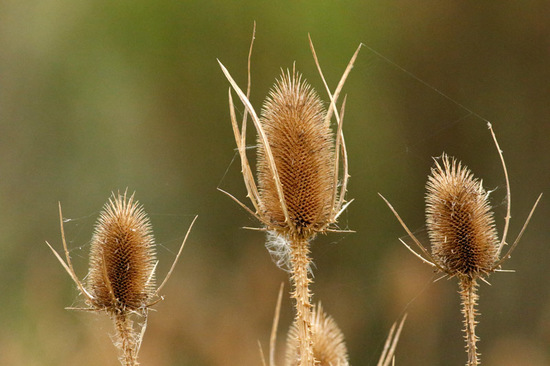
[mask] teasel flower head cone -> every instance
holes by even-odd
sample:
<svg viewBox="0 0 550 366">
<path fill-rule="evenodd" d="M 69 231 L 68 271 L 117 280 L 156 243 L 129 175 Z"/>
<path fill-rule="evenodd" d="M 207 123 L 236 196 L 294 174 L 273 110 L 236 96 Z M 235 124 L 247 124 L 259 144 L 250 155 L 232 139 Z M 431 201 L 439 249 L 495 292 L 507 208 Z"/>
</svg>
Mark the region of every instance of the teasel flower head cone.
<svg viewBox="0 0 550 366">
<path fill-rule="evenodd" d="M 271 91 L 263 106 L 260 120 L 269 144 L 281 184 L 289 220 L 286 220 L 273 174 L 263 145 L 259 143 L 257 164 L 260 201 L 260 214 L 269 224 L 270 228 L 288 237 L 308 239 L 323 231 L 332 223 L 333 214 L 334 170 L 334 140 L 332 131 L 325 120 L 326 112 L 322 102 L 315 91 L 295 71 L 283 73 Z"/>
<path fill-rule="evenodd" d="M 349 366 L 348 354 L 343 334 L 334 319 L 323 311 L 321 304 L 319 303 L 312 313 L 313 320 L 312 324 L 313 332 L 313 352 L 315 359 L 315 365 L 322 366 Z M 299 366 L 299 338 L 298 329 L 295 323 L 290 328 L 287 339 L 286 358 L 285 366 Z"/>
<path fill-rule="evenodd" d="M 449 275 L 473 279 L 493 272 L 498 258 L 498 250 L 499 242 L 493 216 L 488 198 L 488 194 L 483 187 L 481 181 L 474 178 L 470 170 L 454 159 L 443 154 L 440 162 L 436 161 L 436 166 L 432 169 L 427 184 L 426 207 L 426 224 L 431 244 L 432 256 L 437 265 Z"/>
<path fill-rule="evenodd" d="M 136 313 L 146 316 L 152 299 L 155 295 L 155 276 L 154 272 L 156 260 L 153 237 L 150 222 L 141 205 L 135 200 L 133 195 L 129 197 L 125 193 L 112 196 L 104 207 L 97 222 L 91 243 L 88 279 L 89 304 L 92 309 L 105 311 L 110 314 L 115 326 L 116 336 L 112 339 L 121 352 L 120 360 L 122 365 L 131 366 L 139 364 L 137 360 L 142 334 L 136 332 L 131 314 Z"/>
<path fill-rule="evenodd" d="M 155 276 L 154 272 L 156 260 L 153 237 L 150 222 L 141 205 L 134 200 L 134 196 L 127 197 L 125 193 L 112 196 L 100 214 L 91 243 L 88 282 L 88 287 L 93 308 L 104 310 L 113 314 L 121 314 L 145 310 L 155 293 Z"/>
<path fill-rule="evenodd" d="M 476 344 L 478 340 L 475 329 L 477 324 L 476 317 L 480 313 L 475 309 L 479 298 L 477 292 L 477 280 L 494 271 L 497 263 L 499 242 L 490 205 L 488 201 L 488 194 L 482 186 L 482 182 L 474 177 L 467 167 L 443 154 L 440 163 L 436 161 L 436 166 L 432 170 L 427 184 L 426 207 L 426 222 L 432 248 L 432 257 L 436 264 L 450 276 L 456 276 L 459 282 L 462 310 L 464 317 L 464 335 L 468 357 L 468 366 L 480 365 Z"/>
</svg>

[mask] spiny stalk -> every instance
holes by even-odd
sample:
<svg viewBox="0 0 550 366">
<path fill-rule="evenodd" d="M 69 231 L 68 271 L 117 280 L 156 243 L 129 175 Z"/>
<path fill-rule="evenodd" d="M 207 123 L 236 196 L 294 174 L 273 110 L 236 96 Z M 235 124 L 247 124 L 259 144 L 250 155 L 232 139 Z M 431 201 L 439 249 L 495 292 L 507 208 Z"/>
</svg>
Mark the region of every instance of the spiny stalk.
<svg viewBox="0 0 550 366">
<path fill-rule="evenodd" d="M 459 283 L 462 308 L 462 312 L 464 316 L 464 335 L 466 346 L 465 346 L 468 356 L 468 366 L 475 366 L 479 365 L 479 354 L 477 351 L 477 342 L 479 339 L 476 335 L 475 329 L 478 322 L 475 317 L 480 313 L 478 313 L 476 307 L 479 296 L 477 293 L 477 287 L 478 285 L 476 279 L 466 277 L 461 279 Z"/>
<path fill-rule="evenodd" d="M 309 256 L 309 243 L 304 240 L 291 241 L 291 259 L 292 269 L 291 280 L 294 286 L 291 296 L 295 302 L 296 310 L 295 325 L 297 329 L 296 334 L 299 345 L 299 351 L 297 357 L 301 365 L 313 365 L 315 360 L 314 355 L 314 350 L 312 322 L 312 314 L 311 293 L 308 287 L 312 281 L 309 275 L 310 265 L 311 260 Z"/>
<path fill-rule="evenodd" d="M 120 349 L 122 354 L 120 358 L 121 364 L 124 366 L 128 366 L 139 365 L 137 358 L 138 346 L 139 342 L 138 335 L 134 328 L 133 322 L 126 313 L 114 315 L 113 319 L 115 324 L 116 338 L 115 345 Z"/>
</svg>

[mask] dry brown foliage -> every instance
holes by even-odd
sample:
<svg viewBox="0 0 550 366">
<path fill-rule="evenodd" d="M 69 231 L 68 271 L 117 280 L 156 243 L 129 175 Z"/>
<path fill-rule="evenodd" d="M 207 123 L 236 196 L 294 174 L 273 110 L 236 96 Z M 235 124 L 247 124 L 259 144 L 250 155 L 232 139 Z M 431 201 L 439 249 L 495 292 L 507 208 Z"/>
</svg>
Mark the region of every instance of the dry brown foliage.
<svg viewBox="0 0 550 366">
<path fill-rule="evenodd" d="M 106 312 L 113 320 L 116 332 L 112 342 L 121 350 L 120 360 L 122 365 L 129 366 L 138 365 L 138 354 L 146 327 L 149 308 L 162 299 L 158 294 L 169 278 L 178 260 L 196 217 L 189 229 L 171 268 L 159 288 L 155 287 L 155 271 L 157 264 L 154 239 L 150 222 L 141 205 L 125 192 L 124 194 L 113 194 L 104 207 L 97 222 L 91 243 L 89 264 L 88 287 L 84 286 L 75 273 L 70 257 L 65 238 L 61 205 L 59 205 L 59 211 L 62 240 L 65 256 L 65 261 L 51 245 L 47 244 L 84 296 L 87 307 L 70 309 Z M 140 316 L 141 322 L 136 325 L 132 316 Z"/>
<path fill-rule="evenodd" d="M 360 46 L 350 61 L 334 93 L 330 91 L 322 72 L 311 39 L 310 45 L 316 64 L 330 99 L 329 109 L 325 111 L 317 95 L 295 70 L 283 73 L 264 104 L 260 118 L 249 101 L 250 87 L 250 60 L 254 38 L 253 34 L 248 61 L 248 85 L 246 95 L 239 87 L 220 61 L 220 66 L 231 86 L 229 93 L 230 116 L 235 139 L 239 152 L 244 182 L 254 211 L 226 192 L 233 199 L 260 221 L 265 226 L 259 230 L 266 230 L 279 244 L 278 253 L 287 257 L 293 286 L 291 297 L 295 300 L 297 333 L 299 342 L 299 365 L 312 366 L 316 363 L 313 353 L 312 312 L 310 285 L 311 281 L 310 270 L 309 244 L 316 234 L 331 231 L 330 226 L 336 223 L 338 216 L 346 207 L 344 199 L 348 182 L 347 154 L 342 130 L 344 103 L 340 112 L 335 108 L 340 92 L 358 54 Z M 249 114 L 257 132 L 258 150 L 258 173 L 255 179 L 246 154 L 246 131 Z M 236 92 L 246 111 L 239 127 L 236 117 L 231 88 Z M 336 133 L 331 131 L 331 122 L 333 115 L 336 120 Z M 342 157 L 340 168 L 340 153 Z"/>
<path fill-rule="evenodd" d="M 435 160 L 436 166 L 432 170 L 427 182 L 426 209 L 426 223 L 431 244 L 431 253 L 422 245 L 405 224 L 391 204 L 383 196 L 382 197 L 421 252 L 419 254 L 403 241 L 401 241 L 410 251 L 423 261 L 448 276 L 458 278 L 464 322 L 464 329 L 468 361 L 467 366 L 480 365 L 475 328 L 478 323 L 476 316 L 480 314 L 476 308 L 478 298 L 477 289 L 479 280 L 487 282 L 486 277 L 491 273 L 500 270 L 500 266 L 511 254 L 517 245 L 542 195 L 538 197 L 514 243 L 503 257 L 499 259 L 502 248 L 505 244 L 510 220 L 511 195 L 507 170 L 501 150 L 491 125 L 487 124 L 499 154 L 506 180 L 507 198 L 508 203 L 502 239 L 499 243 L 494 221 L 492 209 L 488 199 L 489 195 L 483 187 L 481 181 L 474 178 L 472 173 L 460 163 L 443 153 L 442 164 Z"/>
</svg>

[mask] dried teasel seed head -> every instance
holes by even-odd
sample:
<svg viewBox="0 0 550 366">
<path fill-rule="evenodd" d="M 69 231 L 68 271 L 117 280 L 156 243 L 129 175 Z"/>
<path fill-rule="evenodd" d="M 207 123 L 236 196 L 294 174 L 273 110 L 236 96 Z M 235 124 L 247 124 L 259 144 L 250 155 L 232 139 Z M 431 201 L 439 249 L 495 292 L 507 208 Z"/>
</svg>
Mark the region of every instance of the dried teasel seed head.
<svg viewBox="0 0 550 366">
<path fill-rule="evenodd" d="M 491 207 L 488 201 L 488 194 L 483 187 L 481 181 L 474 178 L 470 170 L 454 159 L 444 154 L 441 159 L 442 165 L 436 160 L 436 166 L 432 169 L 427 183 L 426 208 L 426 222 L 432 249 L 432 255 L 437 264 L 452 276 L 474 278 L 492 272 L 498 259 L 498 239 Z"/>
<path fill-rule="evenodd" d="M 325 366 L 346 366 L 349 364 L 347 350 L 345 343 L 343 334 L 333 318 L 324 312 L 320 303 L 319 303 L 312 313 L 313 349 L 316 365 Z M 299 365 L 298 355 L 299 345 L 298 341 L 299 337 L 297 325 L 293 324 L 290 329 L 288 334 L 286 356 L 286 366 L 293 366 Z"/>
<path fill-rule="evenodd" d="M 349 366 L 348 354 L 343 334 L 334 319 L 323 311 L 320 302 L 313 310 L 312 316 L 313 320 L 312 326 L 313 336 L 313 350 L 315 361 L 315 365 L 324 366 Z M 299 337 L 297 325 L 293 323 L 288 333 L 286 355 L 286 366 L 295 366 L 299 365 Z"/>
<path fill-rule="evenodd" d="M 287 224 L 265 150 L 261 143 L 258 152 L 258 183 L 261 200 L 260 214 L 270 223 L 272 229 L 290 236 L 308 238 L 323 230 L 331 223 L 334 176 L 334 140 L 332 131 L 325 121 L 326 112 L 318 95 L 295 71 L 283 73 L 271 91 L 263 106 L 261 114 L 261 123 L 270 146 L 281 184 L 284 198 L 287 208 L 291 227 Z"/>
<path fill-rule="evenodd" d="M 114 313 L 120 313 L 144 309 L 155 292 L 155 280 L 154 271 L 156 259 L 154 247 L 154 240 L 150 222 L 141 205 L 135 200 L 133 195 L 127 198 L 126 193 L 117 195 L 113 193 L 100 215 L 91 241 L 90 260 L 88 279 L 88 288 L 92 298 L 90 305 L 94 308 Z"/>
</svg>

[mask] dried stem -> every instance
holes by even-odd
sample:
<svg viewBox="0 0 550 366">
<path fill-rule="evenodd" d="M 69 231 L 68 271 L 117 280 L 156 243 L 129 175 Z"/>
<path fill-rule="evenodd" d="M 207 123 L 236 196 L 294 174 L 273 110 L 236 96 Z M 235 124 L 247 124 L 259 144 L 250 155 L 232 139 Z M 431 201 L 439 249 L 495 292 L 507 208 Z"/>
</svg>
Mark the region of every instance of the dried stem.
<svg viewBox="0 0 550 366">
<path fill-rule="evenodd" d="M 292 281 L 294 288 L 291 296 L 296 302 L 296 316 L 295 321 L 298 332 L 299 344 L 299 366 L 312 366 L 315 364 L 313 352 L 312 317 L 312 313 L 311 294 L 309 289 L 309 285 L 312 281 L 309 275 L 309 271 L 311 260 L 309 256 L 309 241 L 299 238 L 290 241 L 291 249 Z"/>
<path fill-rule="evenodd" d="M 114 320 L 116 331 L 116 338 L 115 345 L 121 350 L 122 354 L 120 360 L 123 366 L 130 366 L 139 365 L 137 359 L 138 343 L 138 338 L 133 327 L 133 322 L 126 313 L 122 313 L 114 315 Z"/>
<path fill-rule="evenodd" d="M 467 366 L 474 366 L 481 365 L 478 356 L 476 343 L 480 339 L 476 336 L 475 329 L 478 322 L 474 318 L 479 314 L 475 308 L 479 297 L 477 293 L 477 280 L 467 277 L 462 277 L 459 284 L 462 307 L 462 312 L 464 315 L 464 330 L 465 334 L 464 336 L 466 343 L 466 348 L 468 355 L 468 361 Z"/>
</svg>

